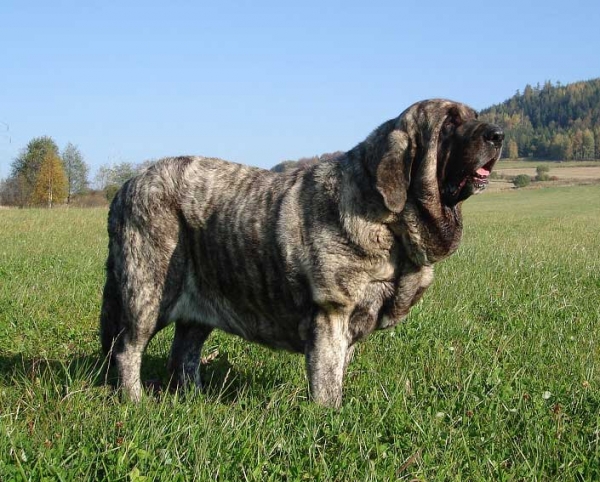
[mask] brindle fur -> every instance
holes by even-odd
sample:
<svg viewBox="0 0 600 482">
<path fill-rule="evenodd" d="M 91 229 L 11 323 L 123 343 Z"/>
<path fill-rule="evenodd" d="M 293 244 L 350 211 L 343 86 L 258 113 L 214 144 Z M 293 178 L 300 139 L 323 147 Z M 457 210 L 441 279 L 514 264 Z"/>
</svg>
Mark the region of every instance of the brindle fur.
<svg viewBox="0 0 600 482">
<path fill-rule="evenodd" d="M 343 377 L 355 344 L 376 329 L 392 327 L 403 319 L 433 280 L 433 263 L 450 255 L 458 247 L 462 229 L 460 203 L 444 202 L 444 184 L 458 171 L 479 161 L 474 157 L 489 155 L 487 145 L 473 133 L 480 124 L 473 109 L 444 99 L 419 102 L 375 130 L 365 141 L 337 159 L 281 174 L 211 158 L 185 157 L 163 159 L 121 188 L 111 206 L 108 223 L 109 249 L 100 328 L 103 351 L 115 361 L 124 391 L 136 402 L 141 396 L 140 370 L 142 354 L 153 336 L 170 322 L 175 322 L 175 333 L 168 365 L 176 383 L 200 385 L 199 362 L 203 343 L 215 327 L 268 346 L 305 354 L 311 397 L 318 403 L 338 407 L 341 402 Z M 474 127 L 466 135 L 455 127 L 467 122 Z"/>
</svg>

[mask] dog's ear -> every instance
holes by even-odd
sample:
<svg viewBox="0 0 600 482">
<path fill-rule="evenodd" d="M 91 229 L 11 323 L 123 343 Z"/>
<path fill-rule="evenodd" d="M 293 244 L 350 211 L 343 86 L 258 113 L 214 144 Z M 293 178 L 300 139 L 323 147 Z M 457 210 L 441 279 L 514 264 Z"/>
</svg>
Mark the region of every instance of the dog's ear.
<svg viewBox="0 0 600 482">
<path fill-rule="evenodd" d="M 367 140 L 368 144 L 367 162 L 371 173 L 375 181 L 375 187 L 382 197 L 385 205 L 390 211 L 397 213 L 402 211 L 406 202 L 410 182 L 411 162 L 411 155 L 409 151 L 409 137 L 407 133 L 392 126 L 387 127 L 385 125 L 372 134 L 371 138 Z"/>
</svg>

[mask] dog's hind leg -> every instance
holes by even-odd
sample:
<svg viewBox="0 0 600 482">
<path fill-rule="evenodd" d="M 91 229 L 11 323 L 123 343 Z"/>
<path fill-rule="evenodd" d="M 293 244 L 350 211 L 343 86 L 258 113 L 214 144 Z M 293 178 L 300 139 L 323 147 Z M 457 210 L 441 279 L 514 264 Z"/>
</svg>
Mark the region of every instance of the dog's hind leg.
<svg viewBox="0 0 600 482">
<path fill-rule="evenodd" d="M 121 386 L 128 398 L 136 402 L 140 400 L 142 394 L 141 373 L 142 356 L 147 346 L 152 338 L 164 324 L 159 320 L 159 309 L 160 291 L 151 295 L 144 289 L 145 295 L 141 296 L 136 293 L 126 301 L 127 309 L 127 314 L 123 324 L 123 329 L 114 346 L 113 352 L 119 374 Z"/>
<path fill-rule="evenodd" d="M 156 248 L 156 239 L 149 236 L 142 236 L 134 229 L 128 229 L 126 240 L 120 246 L 118 275 L 119 273 L 118 294 L 120 298 L 121 310 L 118 322 L 119 330 L 112 348 L 112 357 L 115 361 L 123 391 L 132 401 L 139 401 L 142 394 L 141 373 L 142 355 L 154 335 L 167 324 L 168 305 L 173 296 L 172 292 L 177 289 L 178 283 L 177 279 L 168 279 L 170 270 L 175 272 L 179 269 L 176 261 L 171 258 L 170 253 L 164 253 Z"/>
<path fill-rule="evenodd" d="M 102 349 L 110 364 L 114 362 L 118 371 L 120 382 L 127 396 L 134 401 L 140 401 L 142 390 L 140 379 L 140 375 L 142 354 L 154 333 L 149 334 L 144 330 L 138 330 L 137 323 L 131 323 L 131 317 L 127 315 L 127 311 L 123 305 L 122 293 L 118 288 L 114 275 L 108 270 L 103 297 L 100 326 L 100 333 Z M 143 313 L 143 318 L 152 317 L 152 313 Z"/>
<path fill-rule="evenodd" d="M 171 374 L 172 382 L 175 386 L 187 389 L 191 387 L 201 388 L 200 365 L 200 357 L 202 346 L 214 328 L 195 322 L 186 322 L 178 320 L 175 327 L 175 333 L 168 363 L 168 368 Z"/>
<path fill-rule="evenodd" d="M 109 245 L 109 258 L 107 262 L 107 283 L 105 290 L 103 314 L 101 318 L 102 343 L 105 350 L 112 351 L 112 357 L 118 370 L 121 383 L 124 393 L 136 402 L 142 395 L 141 373 L 142 355 L 153 336 L 168 323 L 168 315 L 183 285 L 183 276 L 186 271 L 186 243 L 177 208 L 178 202 L 177 187 L 184 164 L 174 161 L 156 164 L 137 177 L 125 183 L 114 199 L 110 209 L 108 221 Z"/>
</svg>

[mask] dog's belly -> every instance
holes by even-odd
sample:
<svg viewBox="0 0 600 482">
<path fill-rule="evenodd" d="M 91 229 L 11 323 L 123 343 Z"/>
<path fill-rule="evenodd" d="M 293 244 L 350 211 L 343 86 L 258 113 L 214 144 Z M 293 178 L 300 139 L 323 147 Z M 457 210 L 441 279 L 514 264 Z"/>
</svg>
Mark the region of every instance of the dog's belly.
<svg viewBox="0 0 600 482">
<path fill-rule="evenodd" d="M 294 352 L 304 352 L 306 334 L 311 318 L 309 310 L 286 309 L 280 306 L 273 306 L 273 311 L 265 312 L 244 302 L 234 302 L 223 294 L 207 289 L 201 291 L 188 285 L 178 299 L 170 313 L 170 319 L 207 325 L 241 337 L 249 341 L 258 343 L 272 348 L 283 349 Z"/>
</svg>

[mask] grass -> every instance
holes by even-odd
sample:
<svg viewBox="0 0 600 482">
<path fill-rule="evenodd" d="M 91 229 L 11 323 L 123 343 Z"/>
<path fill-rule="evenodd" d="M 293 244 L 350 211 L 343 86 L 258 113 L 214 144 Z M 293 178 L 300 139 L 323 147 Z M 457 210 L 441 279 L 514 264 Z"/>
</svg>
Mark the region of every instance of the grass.
<svg viewBox="0 0 600 482">
<path fill-rule="evenodd" d="M 150 396 L 137 406 L 122 401 L 105 382 L 98 360 L 97 322 L 106 247 L 105 210 L 0 210 L 0 480 L 224 480 L 358 480 L 598 480 L 600 476 L 600 302 L 600 186 L 587 186 L 484 194 L 465 203 L 465 238 L 457 254 L 436 266 L 436 281 L 405 323 L 395 329 L 377 333 L 359 346 L 346 380 L 343 408 L 336 412 L 308 403 L 302 357 L 272 351 L 220 333 L 210 337 L 208 350 L 218 347 L 220 356 L 204 367 L 207 391 L 184 398 L 175 393 Z M 143 378 L 163 380 L 171 332 L 168 328 L 156 337 L 145 356 Z"/>
</svg>

